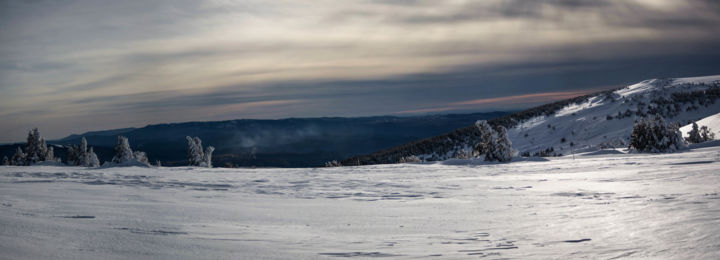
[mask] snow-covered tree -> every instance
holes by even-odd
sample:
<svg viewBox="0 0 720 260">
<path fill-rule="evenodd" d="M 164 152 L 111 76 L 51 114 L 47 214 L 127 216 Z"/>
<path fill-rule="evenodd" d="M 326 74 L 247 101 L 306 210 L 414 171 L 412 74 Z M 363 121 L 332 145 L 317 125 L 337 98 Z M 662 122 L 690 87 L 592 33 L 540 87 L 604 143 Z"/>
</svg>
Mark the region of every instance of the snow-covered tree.
<svg viewBox="0 0 720 260">
<path fill-rule="evenodd" d="M 118 136 L 117 142 L 114 148 L 115 152 L 115 156 L 112 158 L 112 162 L 115 163 L 122 163 L 134 160 L 134 155 L 132 150 L 130 147 L 129 143 L 128 138 L 127 138 L 123 136 Z"/>
<path fill-rule="evenodd" d="M 10 164 L 9 160 L 7 156 L 3 156 L 2 163 L 2 165 L 6 166 L 9 165 L 10 165 Z"/>
<path fill-rule="evenodd" d="M 204 154 L 204 162 L 200 165 L 204 167 L 212 168 L 212 153 L 214 152 L 215 148 L 212 146 L 208 146 L 205 151 Z"/>
<path fill-rule="evenodd" d="M 497 161 L 506 162 L 511 160 L 513 156 L 517 153 L 512 147 L 512 143 L 508 137 L 506 128 L 499 125 L 497 133 L 498 138 L 495 140 L 496 154 L 493 155 Z"/>
<path fill-rule="evenodd" d="M 126 166 L 130 165 L 135 166 L 150 166 L 149 161 L 145 152 L 137 151 L 133 152 L 129 144 L 128 138 L 122 136 L 118 136 L 118 140 L 115 146 L 115 155 L 112 160 L 108 165 L 113 166 Z"/>
<path fill-rule="evenodd" d="M 215 148 L 211 146 L 209 146 L 203 151 L 201 138 L 195 137 L 186 136 L 186 140 L 188 141 L 188 160 L 190 166 L 196 166 L 212 168 L 212 154 Z"/>
<path fill-rule="evenodd" d="M 83 136 L 80 146 L 69 146 L 67 153 L 67 164 L 70 165 L 89 167 L 96 167 L 100 166 L 99 160 L 97 156 L 94 152 L 93 147 L 88 148 L 87 140 Z"/>
<path fill-rule="evenodd" d="M 629 147 L 632 151 L 657 153 L 664 152 L 673 152 L 687 147 L 685 140 L 684 140 L 677 124 L 671 124 L 666 122 L 660 114 L 656 114 L 655 118 L 649 119 L 644 119 L 636 120 L 633 129 Z"/>
<path fill-rule="evenodd" d="M 26 154 L 22 151 L 21 147 L 17 147 L 16 153 L 12 156 L 11 161 L 11 165 L 22 166 L 22 165 L 26 165 Z"/>
<path fill-rule="evenodd" d="M 204 152 L 202 148 L 202 142 L 200 138 L 199 137 L 195 137 L 193 138 L 189 136 L 186 136 L 186 140 L 188 141 L 188 157 L 189 165 L 192 166 L 200 166 L 200 165 L 204 160 Z"/>
<path fill-rule="evenodd" d="M 712 140 L 714 140 L 715 135 L 711 131 L 707 126 L 703 126 L 699 128 L 696 122 L 693 122 L 691 131 L 689 131 L 688 135 L 689 135 L 685 140 L 691 143 L 700 143 Z"/>
<path fill-rule="evenodd" d="M 696 122 L 693 122 L 692 126 L 692 130 L 688 132 L 688 136 L 689 135 L 685 140 L 691 143 L 698 143 L 702 142 L 700 134 L 699 128 Z"/>
<path fill-rule="evenodd" d="M 480 133 L 481 140 L 475 147 L 476 154 L 480 155 L 484 155 L 484 159 L 487 161 L 494 161 L 505 162 L 510 161 L 517 152 L 512 148 L 512 144 L 507 135 L 507 130 L 501 126 L 498 127 L 497 131 L 490 126 L 485 120 L 479 120 L 475 124 Z"/>
<path fill-rule="evenodd" d="M 715 139 L 715 134 L 706 126 L 702 126 L 700 129 L 700 136 L 702 141 L 703 139 L 703 142 L 713 140 Z"/>
<path fill-rule="evenodd" d="M 25 154 L 26 165 L 28 165 L 46 160 L 46 158 L 48 151 L 47 146 L 45 140 L 41 137 L 39 133 L 38 128 L 33 128 L 28 134 L 26 147 Z"/>
<path fill-rule="evenodd" d="M 48 147 L 48 148 L 46 156 L 45 156 L 47 161 L 56 161 L 56 158 L 54 156 L 54 150 L 53 146 Z"/>
<path fill-rule="evenodd" d="M 325 162 L 324 166 L 327 167 L 342 167 L 342 164 L 339 162 L 335 160 L 330 161 L 326 162 Z"/>
<path fill-rule="evenodd" d="M 87 153 L 87 164 L 83 166 L 92 167 L 98 167 L 100 166 L 100 162 L 97 156 L 94 151 L 93 147 L 90 147 L 88 152 Z"/>
</svg>

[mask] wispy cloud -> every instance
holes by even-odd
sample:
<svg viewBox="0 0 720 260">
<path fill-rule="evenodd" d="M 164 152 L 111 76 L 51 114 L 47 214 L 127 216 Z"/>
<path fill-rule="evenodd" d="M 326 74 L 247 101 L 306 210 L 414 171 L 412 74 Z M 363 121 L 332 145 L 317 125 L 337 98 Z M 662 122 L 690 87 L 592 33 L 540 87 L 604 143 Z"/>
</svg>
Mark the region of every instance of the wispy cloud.
<svg viewBox="0 0 720 260">
<path fill-rule="evenodd" d="M 496 97 L 522 96 L 531 93 L 560 92 L 642 79 L 647 76 L 707 73 L 718 66 L 716 45 L 720 43 L 720 4 L 711 0 L 635 0 L 623 1 L 537 0 L 434 1 L 430 0 L 385 1 L 370 0 L 204 1 L 185 0 L 122 1 L 71 0 L 62 2 L 44 1 L 0 1 L 0 122 L 0 141 L 21 139 L 26 127 L 41 126 L 56 137 L 75 131 L 120 127 L 172 120 L 207 120 L 199 111 L 234 110 L 215 114 L 214 119 L 227 119 L 240 116 L 267 117 L 334 115 L 339 116 L 378 114 L 455 106 L 468 99 L 485 100 L 482 106 L 504 102 L 531 102 L 542 97 L 496 101 Z M 286 111 L 271 111 L 242 105 L 276 100 L 303 100 L 284 104 Z M 642 69 L 627 69 L 628 64 L 639 64 L 643 60 Z M 69 126 L 60 122 L 75 122 L 78 126 Z"/>
<path fill-rule="evenodd" d="M 398 111 L 396 114 L 411 114 L 434 113 L 459 110 L 472 111 L 472 109 L 483 110 L 494 107 L 518 107 L 515 105 L 520 104 L 524 105 L 544 103 L 567 99 L 585 95 L 599 91 L 601 89 L 595 88 L 589 89 L 573 91 L 565 91 L 538 93 L 488 98 L 476 99 L 450 103 L 445 106 L 439 107 Z"/>
</svg>

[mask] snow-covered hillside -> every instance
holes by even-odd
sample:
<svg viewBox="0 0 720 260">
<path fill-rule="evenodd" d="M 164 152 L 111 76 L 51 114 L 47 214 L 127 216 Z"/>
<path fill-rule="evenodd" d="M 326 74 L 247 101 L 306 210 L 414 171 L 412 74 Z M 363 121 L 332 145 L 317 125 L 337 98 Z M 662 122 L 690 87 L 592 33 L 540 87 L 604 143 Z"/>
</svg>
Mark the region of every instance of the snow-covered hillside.
<svg viewBox="0 0 720 260">
<path fill-rule="evenodd" d="M 574 98 L 547 104 L 487 121 L 492 125 L 508 127 L 508 137 L 522 156 L 554 156 L 580 152 L 593 151 L 609 147 L 627 147 L 635 119 L 661 114 L 669 123 L 686 124 L 720 112 L 720 75 L 703 77 L 647 80 L 627 87 Z M 481 141 L 479 131 L 472 125 L 446 134 L 420 140 L 369 154 L 341 160 L 342 165 L 360 165 L 390 163 L 396 163 L 403 157 L 416 156 L 427 161 L 436 161 L 460 157 L 466 157 L 474 145 Z"/>
<path fill-rule="evenodd" d="M 521 123 L 509 130 L 509 136 L 515 148 L 522 152 L 534 153 L 552 147 L 556 153 L 569 154 L 571 149 L 582 151 L 597 149 L 601 146 L 627 146 L 635 118 L 660 113 L 669 121 L 685 124 L 720 112 L 720 103 L 712 96 L 704 95 L 704 91 L 713 90 L 717 91 L 720 86 L 720 75 L 707 77 L 647 80 L 615 91 L 608 95 L 596 95 L 580 103 L 570 104 L 551 115 L 532 118 Z"/>
<path fill-rule="evenodd" d="M 719 113 L 704 118 L 696 122 L 697 123 L 699 127 L 706 126 L 715 134 L 716 138 L 720 137 L 720 113 Z M 687 137 L 689 132 L 692 130 L 692 123 L 686 125 L 681 128 L 680 129 L 683 134 L 684 137 Z"/>
<path fill-rule="evenodd" d="M 575 161 L 569 156 L 507 164 L 459 165 L 468 162 L 459 160 L 430 164 L 411 164 L 332 168 L 276 169 L 138 168 L 95 168 L 35 166 L 25 167 L 0 166 L 0 259 L 320 259 L 389 257 L 400 259 L 466 259 L 479 257 L 529 259 L 610 259 L 626 257 L 660 259 L 720 259 L 720 147 L 710 147 L 671 154 L 623 154 L 619 151 L 577 155 Z"/>
</svg>

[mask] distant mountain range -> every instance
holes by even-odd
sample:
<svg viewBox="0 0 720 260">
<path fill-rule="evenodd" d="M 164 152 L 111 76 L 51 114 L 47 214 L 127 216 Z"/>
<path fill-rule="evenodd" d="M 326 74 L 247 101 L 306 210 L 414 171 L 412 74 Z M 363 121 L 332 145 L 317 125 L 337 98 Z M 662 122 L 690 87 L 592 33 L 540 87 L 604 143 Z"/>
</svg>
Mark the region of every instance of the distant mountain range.
<svg viewBox="0 0 720 260">
<path fill-rule="evenodd" d="M 575 152 L 596 150 L 605 147 L 626 147 L 636 118 L 659 114 L 669 121 L 683 125 L 720 113 L 720 76 L 703 77 L 648 80 L 629 86 L 551 103 L 489 120 L 490 125 L 506 127 L 514 148 L 526 156 L 536 155 L 547 156 L 565 155 Z M 360 156 L 351 157 L 341 161 L 343 165 L 360 165 L 398 162 L 401 158 L 413 155 L 425 160 L 444 160 L 464 154 L 471 149 L 472 145 L 480 141 L 476 127 L 470 125 L 448 133 L 419 140 Z M 714 119 L 709 118 L 701 123 L 713 126 Z"/>
<path fill-rule="evenodd" d="M 184 136 L 197 136 L 201 138 L 204 146 L 211 145 L 217 148 L 212 159 L 215 166 L 256 167 L 308 167 L 321 166 L 326 162 L 368 153 L 420 139 L 445 133 L 472 124 L 477 120 L 494 118 L 510 114 L 507 112 L 484 113 L 436 115 L 407 117 L 384 116 L 349 118 L 296 118 L 273 120 L 238 120 L 207 122 L 193 122 L 149 125 L 141 128 L 127 128 L 74 134 L 58 140 L 47 141 L 55 146 L 55 155 L 65 159 L 65 145 L 79 144 L 82 137 L 86 138 L 89 145 L 93 146 L 101 161 L 109 161 L 114 153 L 113 148 L 119 134 L 128 137 L 132 148 L 146 152 L 151 162 L 159 160 L 166 166 L 187 165 L 187 144 Z M 24 148 L 24 144 L 0 145 L 0 156 L 11 157 L 18 145 Z"/>
</svg>

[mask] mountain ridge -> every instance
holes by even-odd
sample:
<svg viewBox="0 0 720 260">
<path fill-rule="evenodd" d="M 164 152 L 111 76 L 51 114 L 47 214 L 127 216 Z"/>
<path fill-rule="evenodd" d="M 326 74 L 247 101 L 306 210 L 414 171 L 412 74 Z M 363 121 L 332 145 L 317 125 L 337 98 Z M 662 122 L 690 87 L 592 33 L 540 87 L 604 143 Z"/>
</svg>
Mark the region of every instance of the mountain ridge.
<svg viewBox="0 0 720 260">
<path fill-rule="evenodd" d="M 715 101 L 720 98 L 720 75 L 699 77 L 667 79 L 651 79 L 627 86 L 554 102 L 500 117 L 487 121 L 492 125 L 508 128 L 508 137 L 513 143 L 513 147 L 526 156 L 552 156 L 599 149 L 606 146 L 626 146 L 634 119 L 657 113 L 681 125 L 720 112 L 720 103 Z M 452 158 L 465 157 L 472 152 L 472 145 L 480 141 L 476 128 L 470 125 L 441 135 L 426 138 L 364 155 L 347 158 L 339 162 L 343 165 L 357 165 L 395 163 L 408 156 L 418 156 L 421 160 L 434 161 Z"/>
</svg>

